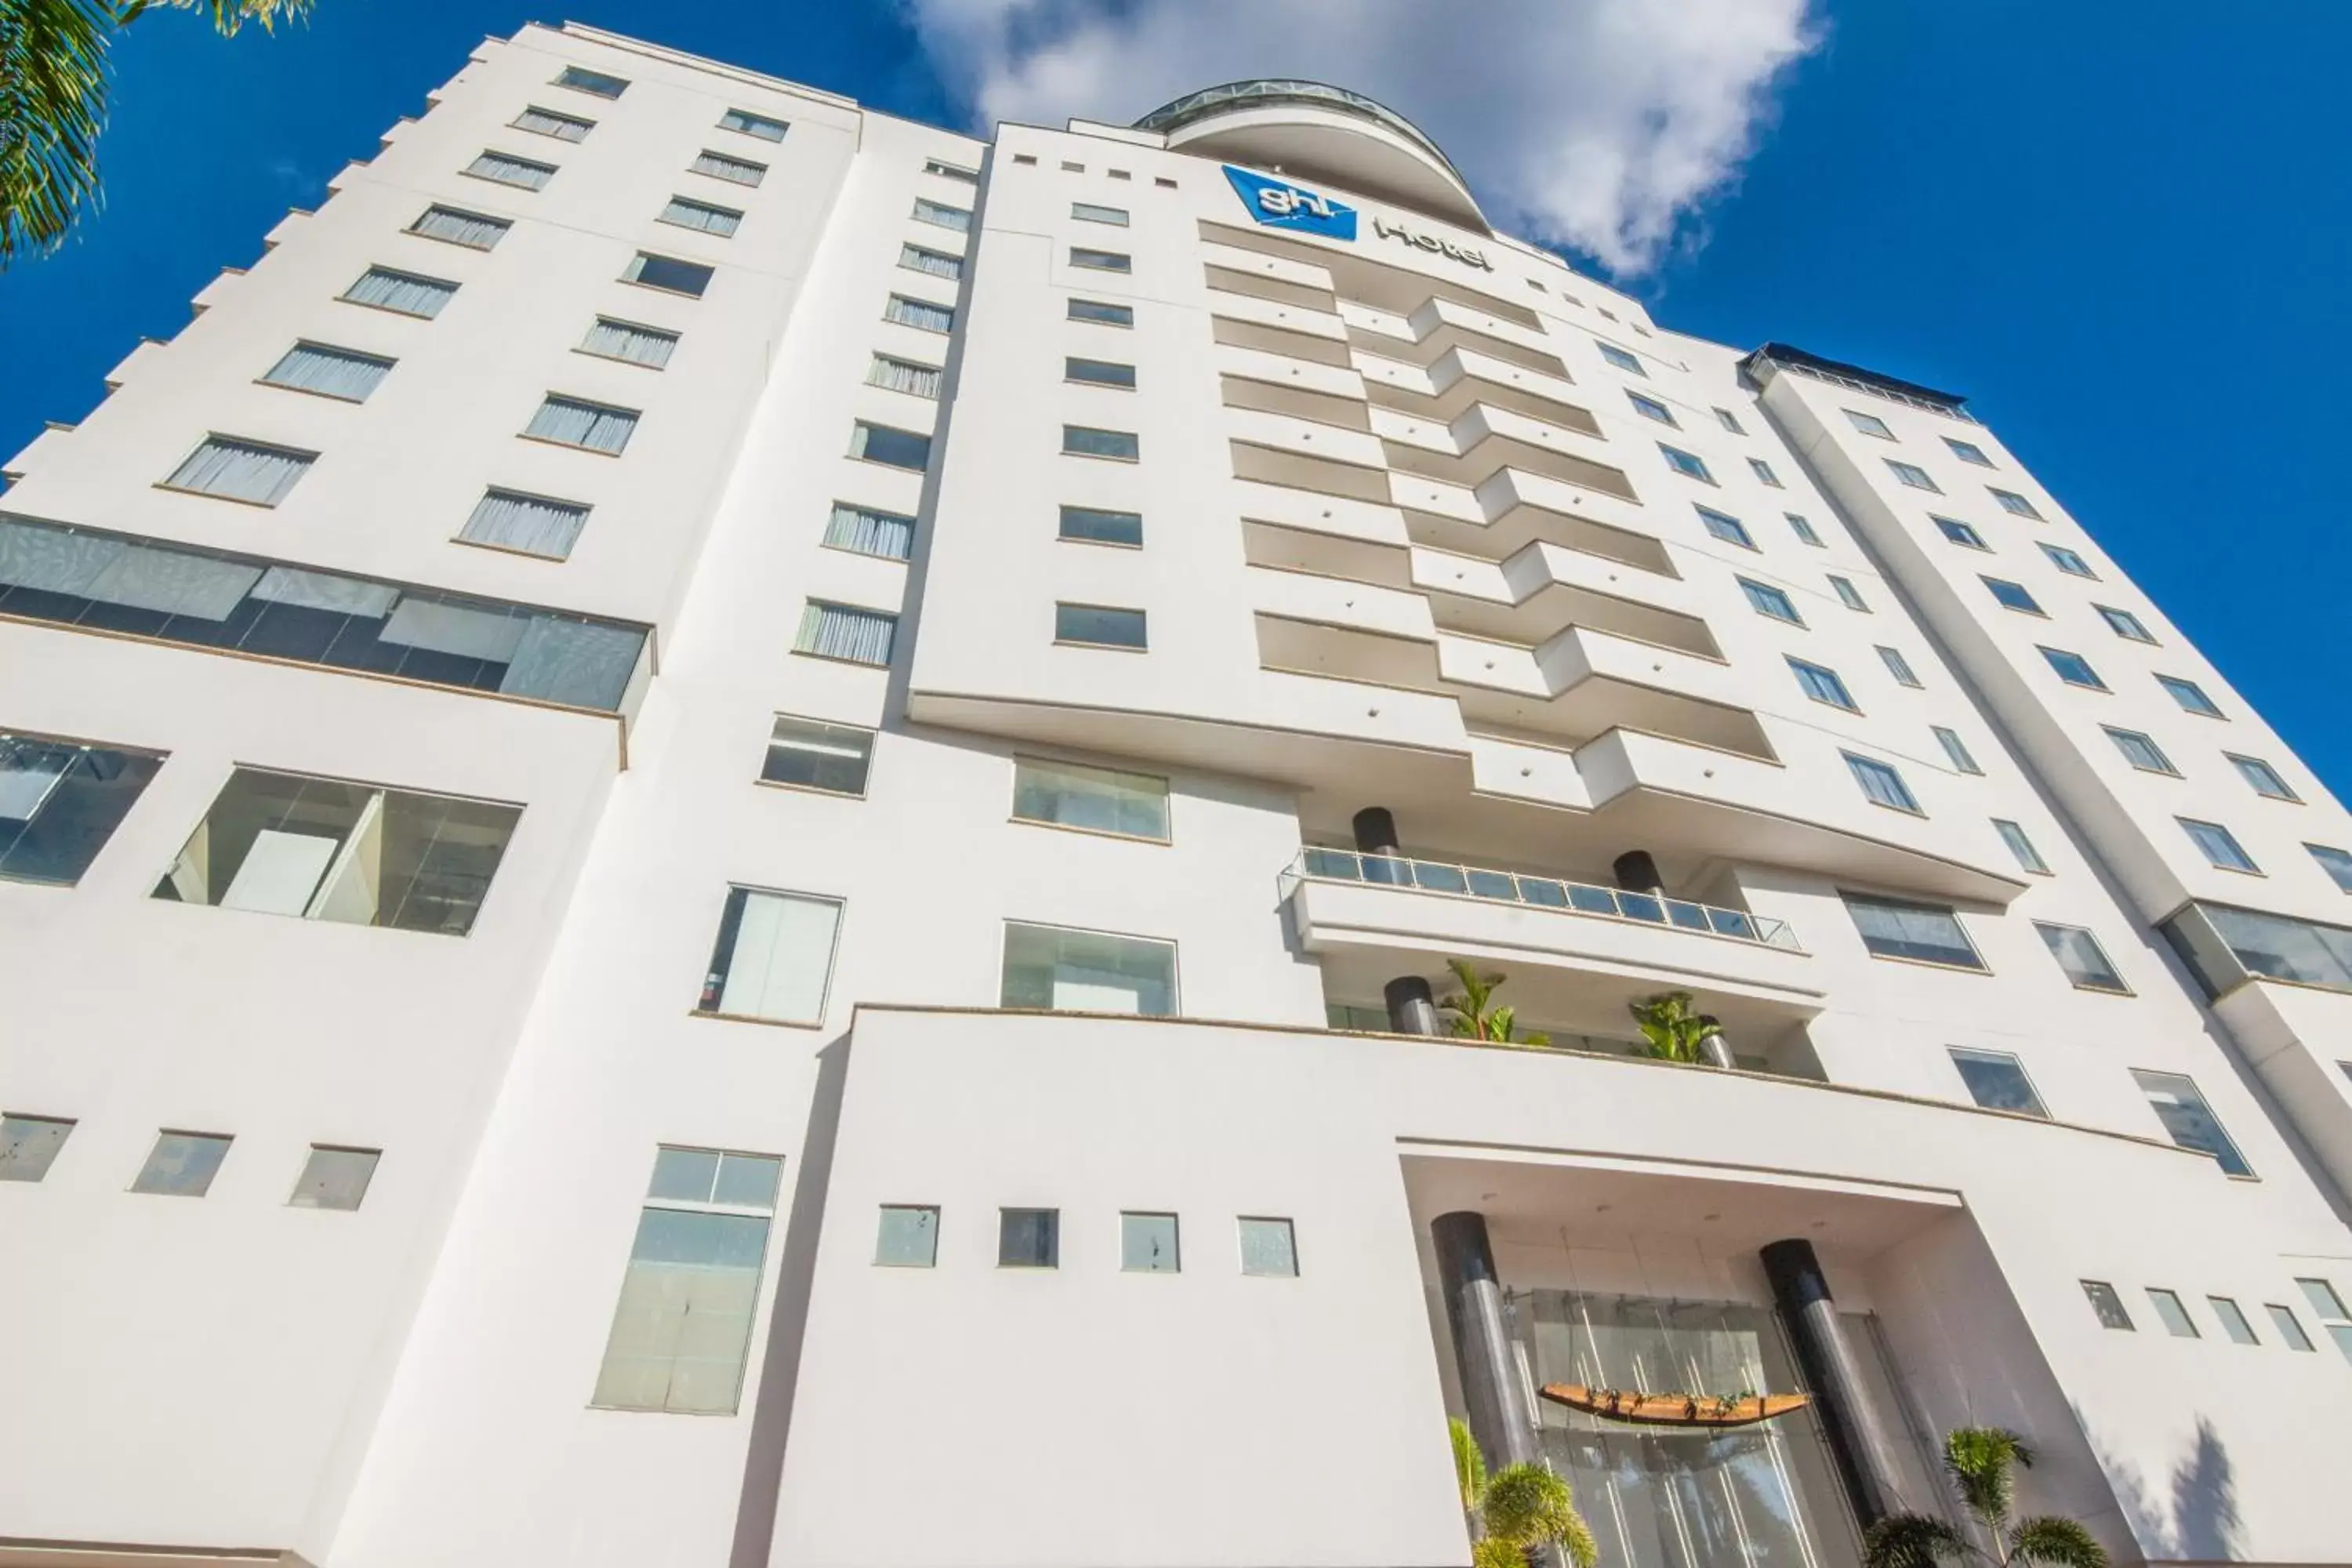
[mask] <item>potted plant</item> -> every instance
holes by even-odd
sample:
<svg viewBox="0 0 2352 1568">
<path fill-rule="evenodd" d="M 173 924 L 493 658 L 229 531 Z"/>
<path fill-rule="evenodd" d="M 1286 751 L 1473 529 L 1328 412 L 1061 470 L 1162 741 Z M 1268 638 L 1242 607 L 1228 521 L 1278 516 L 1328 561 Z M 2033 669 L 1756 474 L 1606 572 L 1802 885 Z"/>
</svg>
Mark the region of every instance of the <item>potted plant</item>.
<svg viewBox="0 0 2352 1568">
<path fill-rule="evenodd" d="M 1734 1066 L 1717 1018 L 1694 1011 L 1695 997 L 1690 992 L 1675 991 L 1658 994 L 1627 1005 L 1648 1047 L 1648 1054 L 1654 1058 L 1726 1068 Z"/>
<path fill-rule="evenodd" d="M 1453 1036 L 1509 1045 L 1542 1047 L 1551 1044 L 1549 1037 L 1539 1033 L 1516 1035 L 1516 1011 L 1511 1005 L 1492 1005 L 1493 995 L 1507 977 L 1498 973 L 1480 975 L 1468 963 L 1449 959 L 1448 967 L 1462 989 L 1438 1002 L 1439 1010 L 1448 1015 L 1449 1031 Z"/>
<path fill-rule="evenodd" d="M 2014 1520 L 2014 1469 L 2032 1468 L 2034 1457 L 2025 1439 L 2011 1430 L 1989 1427 L 1958 1427 L 1948 1433 L 1944 1447 L 1944 1467 L 1962 1504 L 1991 1545 L 1988 1552 L 1942 1518 L 1916 1513 L 1893 1514 L 1873 1524 L 1864 1536 L 1867 1568 L 1941 1568 L 1941 1564 L 1974 1560 L 2001 1568 L 2021 1563 L 2047 1564 L 2052 1568 L 2108 1568 L 2108 1556 L 2080 1521 L 2053 1515 Z"/>
</svg>

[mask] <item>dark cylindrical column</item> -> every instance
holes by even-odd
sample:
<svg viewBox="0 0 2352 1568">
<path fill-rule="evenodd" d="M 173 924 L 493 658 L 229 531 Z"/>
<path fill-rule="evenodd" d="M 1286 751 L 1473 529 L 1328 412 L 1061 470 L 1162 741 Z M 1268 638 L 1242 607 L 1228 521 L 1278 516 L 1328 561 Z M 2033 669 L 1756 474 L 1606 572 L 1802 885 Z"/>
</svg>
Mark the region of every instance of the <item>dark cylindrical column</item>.
<svg viewBox="0 0 2352 1568">
<path fill-rule="evenodd" d="M 1859 1358 L 1845 1331 L 1811 1243 L 1801 1238 L 1778 1241 L 1764 1247 L 1759 1254 L 1793 1345 L 1800 1366 L 1820 1410 L 1836 1467 L 1860 1523 L 1866 1528 L 1901 1506 L 1899 1473 L 1887 1424 L 1874 1404 L 1861 1373 Z"/>
<path fill-rule="evenodd" d="M 1612 864 L 1612 872 L 1618 887 L 1622 889 L 1654 893 L 1663 891 L 1663 881 L 1654 857 L 1645 850 L 1633 850 L 1619 856 Z"/>
<path fill-rule="evenodd" d="M 1358 811 L 1351 822 L 1356 845 L 1360 857 L 1364 881 L 1391 885 L 1408 885 L 1411 878 L 1399 852 L 1399 837 L 1393 816 L 1388 809 L 1375 806 Z"/>
<path fill-rule="evenodd" d="M 1391 1032 L 1435 1037 L 1440 1033 L 1433 988 L 1428 981 L 1418 976 L 1404 976 L 1390 981 L 1383 989 Z"/>
<path fill-rule="evenodd" d="M 1503 1302 L 1483 1215 L 1460 1210 L 1437 1217 L 1431 1227 L 1469 1427 L 1491 1469 L 1540 1459 L 1532 1415 L 1505 1322 Z"/>
</svg>

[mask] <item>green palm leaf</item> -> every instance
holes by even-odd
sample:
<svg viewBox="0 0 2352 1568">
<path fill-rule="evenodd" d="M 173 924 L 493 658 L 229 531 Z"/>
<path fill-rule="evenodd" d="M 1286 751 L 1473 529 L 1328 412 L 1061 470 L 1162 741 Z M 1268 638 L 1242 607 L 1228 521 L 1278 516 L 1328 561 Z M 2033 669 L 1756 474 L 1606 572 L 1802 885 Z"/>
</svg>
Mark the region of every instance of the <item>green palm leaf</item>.
<svg viewBox="0 0 2352 1568">
<path fill-rule="evenodd" d="M 1945 1447 L 1946 1468 L 1969 1510 L 1995 1533 L 2002 1530 L 2014 1505 L 2014 1468 L 2032 1468 L 2035 1456 L 2024 1438 L 2015 1432 L 1998 1427 L 1958 1427 L 1948 1433 Z"/>
<path fill-rule="evenodd" d="M 1466 1423 L 1457 1417 L 1449 1417 L 1448 1428 L 1461 1502 L 1465 1515 L 1478 1510 L 1486 1491 L 1487 1477 L 1483 1456 Z"/>
<path fill-rule="evenodd" d="M 0 265 L 23 254 L 50 251 L 62 242 L 78 210 L 98 195 L 95 145 L 104 122 L 108 83 L 107 47 L 117 22 L 110 0 L 0 0 Z"/>
<path fill-rule="evenodd" d="M 2043 1515 L 2020 1521 L 2010 1538 L 2011 1562 L 2049 1564 L 2053 1568 L 2107 1568 L 2108 1555 L 2081 1523 L 2069 1519 Z"/>
<path fill-rule="evenodd" d="M 1917 1514 L 1895 1514 L 1879 1521 L 1866 1531 L 1864 1557 L 1869 1568 L 1935 1568 L 1946 1562 L 1969 1556 L 1972 1548 L 1955 1528 L 1941 1519 Z"/>
<path fill-rule="evenodd" d="M 1472 1568 L 1527 1568 L 1527 1558 L 1523 1549 L 1511 1543 L 1491 1536 L 1478 1538 L 1472 1545 Z"/>
<path fill-rule="evenodd" d="M 1599 1549 L 1588 1525 L 1575 1508 L 1571 1489 L 1566 1481 L 1540 1464 L 1526 1463 L 1507 1467 L 1489 1476 L 1482 1512 L 1487 1537 L 1522 1550 L 1557 1542 L 1580 1568 L 1594 1568 Z"/>
</svg>

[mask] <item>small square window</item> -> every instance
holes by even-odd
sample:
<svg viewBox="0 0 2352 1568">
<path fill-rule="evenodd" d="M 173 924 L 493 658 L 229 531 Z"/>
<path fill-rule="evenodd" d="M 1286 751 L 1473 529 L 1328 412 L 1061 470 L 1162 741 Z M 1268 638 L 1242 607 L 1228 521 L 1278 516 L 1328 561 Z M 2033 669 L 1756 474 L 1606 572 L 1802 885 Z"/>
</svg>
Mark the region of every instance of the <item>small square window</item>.
<svg viewBox="0 0 2352 1568">
<path fill-rule="evenodd" d="M 2104 691 L 2108 689 L 2087 661 L 2079 655 L 2069 651 L 2044 647 L 2040 649 L 2049 665 L 2063 682 L 2072 686 Z"/>
<path fill-rule="evenodd" d="M 2158 641 L 2139 619 L 2130 612 L 2105 605 L 2095 606 L 2104 620 L 2116 634 L 2129 640 L 2153 644 Z"/>
<path fill-rule="evenodd" d="M 978 184 L 979 175 L 976 170 L 937 159 L 927 159 L 922 171 L 927 174 L 950 179 L 964 184 Z"/>
<path fill-rule="evenodd" d="M 1961 737 L 1954 730 L 1940 726 L 1931 726 L 1931 730 L 1955 769 L 1959 773 L 1980 775 L 1983 771 L 1969 751 Z"/>
<path fill-rule="evenodd" d="M 1984 575 L 1980 579 L 1998 604 L 2008 609 L 2047 618 L 2046 615 L 2029 591 L 2020 583 Z"/>
<path fill-rule="evenodd" d="M 2207 1301 L 2232 1343 L 2254 1347 L 2260 1342 L 2251 1323 L 2234 1299 L 2210 1295 Z"/>
<path fill-rule="evenodd" d="M 1933 519 L 1938 530 L 1948 541 L 1967 548 L 1981 551 L 1989 551 L 1990 547 L 1977 530 L 1964 521 L 1938 516 Z"/>
<path fill-rule="evenodd" d="M 1716 407 L 1712 411 L 1724 429 L 1732 434 L 1745 436 L 1744 428 L 1732 411 L 1722 407 Z"/>
<path fill-rule="evenodd" d="M 1867 798 L 1879 805 L 1915 815 L 1925 815 L 1897 770 L 1885 763 L 1843 752 L 1852 773 Z"/>
<path fill-rule="evenodd" d="M 1840 677 L 1828 668 L 1790 657 L 1788 662 L 1805 693 L 1814 700 L 1852 712 L 1861 711 Z"/>
<path fill-rule="evenodd" d="M 164 1130 L 160 1132 L 151 1152 L 130 1189 L 136 1193 L 199 1197 L 205 1195 L 230 1147 L 232 1137 Z"/>
<path fill-rule="evenodd" d="M 1704 460 L 1696 455 L 1661 442 L 1658 447 L 1670 468 L 1683 476 L 1709 484 L 1714 484 L 1711 473 Z"/>
<path fill-rule="evenodd" d="M 1932 493 L 1941 494 L 1940 488 L 1927 471 L 1914 464 L 1890 458 L 1883 460 L 1903 486 Z"/>
<path fill-rule="evenodd" d="M 2037 921 L 2034 927 L 2075 989 L 2116 994 L 2130 994 L 2130 991 L 2095 937 L 2088 930 Z"/>
<path fill-rule="evenodd" d="M 1891 441 L 1896 438 L 1892 429 L 1878 416 L 1847 408 L 1844 415 L 1855 429 L 1861 433 Z"/>
<path fill-rule="evenodd" d="M 1034 154 L 1024 153 L 1014 153 L 1012 162 L 1016 165 L 1024 166 L 1034 166 L 1037 164 L 1038 159 Z"/>
<path fill-rule="evenodd" d="M 1701 505 L 1696 509 L 1708 532 L 1717 539 L 1753 552 L 1758 548 L 1748 531 L 1738 520 Z"/>
<path fill-rule="evenodd" d="M 2215 868 L 2247 873 L 2258 873 L 2259 868 L 2226 827 L 2210 822 L 2195 819 L 2177 818 L 2193 842 Z"/>
<path fill-rule="evenodd" d="M 1081 163 L 1071 161 L 1062 161 L 1059 165 L 1062 172 L 1084 174 L 1086 166 Z"/>
<path fill-rule="evenodd" d="M 1878 646 L 1876 650 L 1892 678 L 1899 684 L 1907 688 L 1920 689 L 1923 685 L 1901 652 L 1891 647 Z"/>
<path fill-rule="evenodd" d="M 2095 580 L 2096 574 L 2082 556 L 2070 549 L 2043 542 L 2040 547 L 2047 558 L 2062 572 L 2071 575 Z"/>
<path fill-rule="evenodd" d="M 1976 1105 L 1981 1108 L 2009 1111 L 2047 1120 L 2048 1113 L 2016 1056 L 2004 1053 L 1951 1047 L 1948 1054 Z"/>
<path fill-rule="evenodd" d="M 11 1113 L 0 1118 L 0 1181 L 40 1182 L 46 1175 L 76 1124 L 72 1120 Z"/>
<path fill-rule="evenodd" d="M 866 793 L 875 740 L 873 731 L 784 715 L 776 716 L 760 777 L 762 782 L 829 794 L 860 797 Z"/>
<path fill-rule="evenodd" d="M 2119 1296 L 2110 1283 L 2085 1279 L 2080 1282 L 2099 1322 L 2107 1329 L 2133 1331 L 2134 1325 Z"/>
<path fill-rule="evenodd" d="M 1601 342 L 1596 344 L 1602 358 L 1612 366 L 1632 374 L 1646 376 L 1646 371 L 1637 356 L 1611 343 Z"/>
<path fill-rule="evenodd" d="M 1127 1212 L 1121 1214 L 1121 1268 L 1124 1272 L 1172 1273 L 1180 1272 L 1179 1222 L 1175 1214 Z"/>
<path fill-rule="evenodd" d="M 1944 441 L 1955 457 L 1963 461 L 1980 467 L 1990 468 L 1994 466 L 1982 449 L 1974 444 L 1945 436 Z"/>
<path fill-rule="evenodd" d="M 1289 1218 L 1242 1216 L 1238 1221 L 1242 1274 L 1248 1276 L 1289 1278 L 1297 1276 L 1298 1268 L 1293 1224 Z"/>
<path fill-rule="evenodd" d="M 2044 521 L 2031 501 L 2018 493 L 1991 487 L 1990 493 L 2004 510 L 2013 515 L 2035 521 Z"/>
<path fill-rule="evenodd" d="M 2020 824 L 2007 819 L 1991 819 L 1996 830 L 2022 869 L 2035 875 L 2051 875 L 2051 868 Z"/>
<path fill-rule="evenodd" d="M 346 1211 L 359 1209 L 381 1159 L 381 1152 L 376 1150 L 313 1144 L 289 1203 L 289 1206 Z"/>
<path fill-rule="evenodd" d="M 940 1211 L 936 1205 L 884 1205 L 880 1208 L 875 1263 L 878 1267 L 929 1268 L 935 1267 Z"/>
<path fill-rule="evenodd" d="M 2220 709 L 2197 683 L 2185 679 L 2159 675 L 2155 679 L 2183 710 L 2202 716 L 2219 719 L 2224 716 Z"/>
<path fill-rule="evenodd" d="M 2299 801 L 2299 797 L 2278 773 L 2267 763 L 2252 757 L 2225 753 L 2245 782 L 2259 794 L 2270 798 L 2292 802 Z"/>
<path fill-rule="evenodd" d="M 1118 181 L 1132 181 L 1132 175 L 1130 171 L 1117 169 L 1110 169 L 1106 171 L 1108 178 Z"/>
<path fill-rule="evenodd" d="M 1628 389 L 1627 395 L 1635 411 L 1647 419 L 1670 426 L 1678 427 L 1678 422 L 1669 407 L 1658 400 Z"/>
<path fill-rule="evenodd" d="M 1000 1210 L 999 1267 L 1053 1269 L 1058 1267 L 1058 1210 L 1043 1208 L 1003 1208 Z"/>
<path fill-rule="evenodd" d="M 1848 608 L 1858 612 L 1870 613 L 1870 608 L 1856 586 L 1848 579 L 1841 575 L 1830 574 L 1827 579 L 1842 603 Z"/>
<path fill-rule="evenodd" d="M 2155 741 L 2145 733 L 2105 726 L 2105 732 L 2129 763 L 2137 770 L 2172 776 L 2181 776 Z"/>
<path fill-rule="evenodd" d="M 1798 539 L 1807 545 L 1818 548 L 1825 548 L 1823 542 L 1808 521 L 1799 513 L 1784 512 L 1784 518 Z"/>
<path fill-rule="evenodd" d="M 1059 603 L 1055 605 L 1055 641 L 1063 644 L 1139 650 L 1148 647 L 1147 616 L 1145 610 Z"/>
<path fill-rule="evenodd" d="M 1752 608 L 1769 617 L 1801 626 L 1804 623 L 1790 595 L 1780 588 L 1741 577 L 1737 579 Z"/>
<path fill-rule="evenodd" d="M 1179 188 L 1177 180 L 1163 176 L 1156 176 L 1154 183 L 1157 187 L 1171 189 Z"/>
<path fill-rule="evenodd" d="M 2177 1293 L 2169 1289 L 2158 1288 L 2149 1288 L 2147 1293 L 2160 1319 L 2169 1332 L 2176 1337 L 2200 1338 L 2200 1333 Z"/>
<path fill-rule="evenodd" d="M 1747 459 L 1752 474 L 1761 483 L 1769 487 L 1777 489 L 1783 488 L 1774 470 L 1767 461 L 1759 458 L 1750 457 Z"/>
<path fill-rule="evenodd" d="M 2352 851 L 2325 846 L 2305 844 L 2306 850 L 2343 892 L 2352 895 Z"/>
</svg>

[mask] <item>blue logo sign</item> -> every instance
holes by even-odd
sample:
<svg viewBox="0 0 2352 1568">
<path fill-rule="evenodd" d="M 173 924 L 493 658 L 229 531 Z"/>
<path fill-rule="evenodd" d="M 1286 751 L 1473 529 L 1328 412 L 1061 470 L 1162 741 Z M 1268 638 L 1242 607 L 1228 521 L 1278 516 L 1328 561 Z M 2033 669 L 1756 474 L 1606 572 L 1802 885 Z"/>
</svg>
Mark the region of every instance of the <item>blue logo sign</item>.
<svg viewBox="0 0 2352 1568">
<path fill-rule="evenodd" d="M 1307 232 L 1343 241 L 1353 241 L 1357 237 L 1357 214 L 1354 208 L 1324 195 L 1279 180 L 1227 165 L 1223 172 L 1257 224 Z"/>
</svg>

